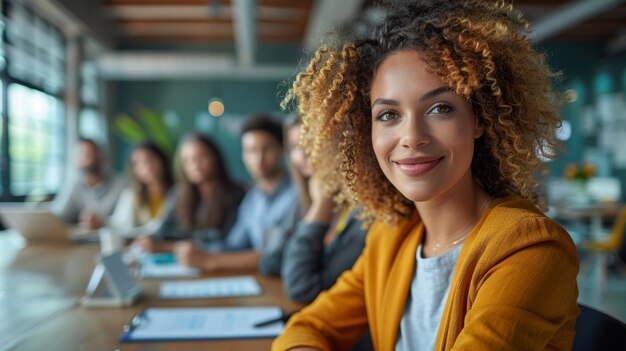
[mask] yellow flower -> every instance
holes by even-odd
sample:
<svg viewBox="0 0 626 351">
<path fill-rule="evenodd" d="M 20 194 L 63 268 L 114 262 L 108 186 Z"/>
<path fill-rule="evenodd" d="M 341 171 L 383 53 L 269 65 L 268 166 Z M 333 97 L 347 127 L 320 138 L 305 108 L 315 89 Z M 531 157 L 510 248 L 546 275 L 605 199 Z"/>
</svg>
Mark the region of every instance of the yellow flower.
<svg viewBox="0 0 626 351">
<path fill-rule="evenodd" d="M 596 166 L 592 163 L 585 163 L 582 170 L 585 177 L 585 178 L 589 178 L 595 175 L 596 173 Z"/>
<path fill-rule="evenodd" d="M 578 167 L 573 163 L 571 163 L 567 165 L 564 171 L 564 176 L 569 179 L 573 179 L 577 176 L 578 172 Z"/>
<path fill-rule="evenodd" d="M 578 165 L 573 163 L 568 164 L 565 168 L 564 173 L 564 177 L 571 180 L 582 180 L 584 181 L 596 174 L 596 167 L 594 163 L 587 162 L 582 165 Z"/>
</svg>

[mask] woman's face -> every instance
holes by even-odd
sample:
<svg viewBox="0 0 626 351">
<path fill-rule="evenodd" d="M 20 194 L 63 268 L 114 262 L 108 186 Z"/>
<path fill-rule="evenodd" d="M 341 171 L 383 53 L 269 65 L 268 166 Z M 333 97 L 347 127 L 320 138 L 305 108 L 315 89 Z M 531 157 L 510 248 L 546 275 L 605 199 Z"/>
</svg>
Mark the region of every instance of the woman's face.
<svg viewBox="0 0 626 351">
<path fill-rule="evenodd" d="M 303 176 L 308 177 L 310 176 L 312 171 L 309 163 L 307 158 L 302 149 L 298 146 L 300 139 L 300 124 L 297 124 L 290 127 L 287 131 L 287 139 L 289 154 L 289 160 L 292 165 L 294 165 L 298 172 L 300 172 Z"/>
<path fill-rule="evenodd" d="M 417 51 L 403 50 L 392 54 L 379 65 L 374 77 L 370 94 L 371 102 L 372 143 L 377 160 L 387 179 L 406 197 L 414 202 L 431 200 L 458 190 L 462 187 L 472 185 L 471 165 L 474 149 L 474 141 L 482 135 L 483 127 L 478 124 L 470 103 L 462 96 L 455 94 L 434 74 L 427 70 L 427 66 L 420 58 Z"/>
<path fill-rule="evenodd" d="M 193 184 L 199 184 L 211 179 L 215 173 L 214 166 L 215 160 L 212 151 L 205 146 L 200 142 L 191 140 L 182 145 L 180 153 L 182 168 L 186 178 Z"/>
<path fill-rule="evenodd" d="M 162 166 L 158 158 L 154 154 L 147 150 L 143 149 L 136 149 L 131 156 L 131 163 L 133 174 L 141 184 L 153 184 L 157 183 L 161 180 L 163 171 Z"/>
</svg>

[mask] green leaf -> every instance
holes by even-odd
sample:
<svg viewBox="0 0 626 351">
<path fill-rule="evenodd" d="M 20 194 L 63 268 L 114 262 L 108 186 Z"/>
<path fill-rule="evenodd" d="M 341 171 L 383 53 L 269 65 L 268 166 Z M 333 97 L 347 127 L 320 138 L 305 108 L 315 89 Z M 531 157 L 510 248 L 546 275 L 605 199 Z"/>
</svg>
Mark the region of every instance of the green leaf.
<svg viewBox="0 0 626 351">
<path fill-rule="evenodd" d="M 143 123 L 146 127 L 155 142 L 162 148 L 167 152 L 171 154 L 173 151 L 173 144 L 171 139 L 168 133 L 168 129 L 163 122 L 162 116 L 153 111 L 146 108 L 141 108 L 139 111 L 139 115 Z"/>
<path fill-rule="evenodd" d="M 115 126 L 119 134 L 122 139 L 129 143 L 134 144 L 142 142 L 146 139 L 146 135 L 143 130 L 141 126 L 129 116 L 124 114 L 120 114 L 115 120 Z"/>
</svg>

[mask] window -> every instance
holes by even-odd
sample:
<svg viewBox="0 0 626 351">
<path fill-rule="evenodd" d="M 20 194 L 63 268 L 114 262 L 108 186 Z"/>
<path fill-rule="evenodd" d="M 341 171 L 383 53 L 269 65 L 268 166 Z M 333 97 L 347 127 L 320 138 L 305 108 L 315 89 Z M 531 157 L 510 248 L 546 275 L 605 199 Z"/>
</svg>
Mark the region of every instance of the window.
<svg viewBox="0 0 626 351">
<path fill-rule="evenodd" d="M 13 196 L 24 196 L 54 193 L 59 189 L 62 179 L 64 160 L 63 144 L 64 128 L 63 119 L 64 115 L 63 106 L 59 99 L 37 90 L 14 83 L 8 86 L 8 132 L 10 141 L 9 152 L 11 163 L 10 177 L 11 181 L 10 189 Z"/>
<path fill-rule="evenodd" d="M 106 145 L 107 139 L 107 126 L 98 110 L 99 100 L 99 83 L 97 67 L 93 61 L 85 60 L 81 66 L 81 88 L 80 92 L 81 104 L 81 111 L 79 115 L 78 125 L 79 129 L 79 135 L 94 140 L 102 145 Z"/>
<path fill-rule="evenodd" d="M 7 53 L 8 72 L 11 77 L 28 83 L 50 93 L 57 94 L 62 92 L 65 80 L 64 57 L 65 50 L 60 32 L 27 9 L 15 3 L 11 3 L 7 20 L 6 41 L 4 45 Z"/>
<path fill-rule="evenodd" d="M 91 108 L 84 108 L 81 112 L 79 116 L 79 136 L 91 139 L 97 142 L 101 145 L 104 145 L 106 141 L 106 134 L 102 131 L 105 131 L 105 127 L 102 122 L 100 116 L 96 110 Z"/>
<path fill-rule="evenodd" d="M 16 201 L 35 195 L 49 195 L 57 192 L 62 183 L 65 158 L 65 121 L 64 105 L 61 98 L 65 88 L 65 46 L 62 33 L 44 19 L 19 2 L 9 1 L 2 1 L 2 14 L 0 26 L 0 108 L 2 124 L 0 130 L 0 198 L 4 201 Z"/>
</svg>

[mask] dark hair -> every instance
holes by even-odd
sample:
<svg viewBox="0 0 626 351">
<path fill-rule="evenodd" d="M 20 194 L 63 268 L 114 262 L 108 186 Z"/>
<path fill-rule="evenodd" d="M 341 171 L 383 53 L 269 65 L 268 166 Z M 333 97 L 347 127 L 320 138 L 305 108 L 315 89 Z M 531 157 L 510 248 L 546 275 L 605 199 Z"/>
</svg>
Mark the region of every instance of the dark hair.
<svg viewBox="0 0 626 351">
<path fill-rule="evenodd" d="M 179 144 L 176 163 L 177 176 L 178 180 L 177 217 L 179 221 L 185 229 L 190 230 L 201 228 L 217 227 L 220 226 L 225 218 L 226 212 L 233 201 L 238 201 L 242 195 L 243 189 L 231 178 L 218 145 L 208 136 L 197 133 L 190 133 L 185 136 Z M 194 142 L 199 143 L 213 155 L 214 164 L 212 166 L 215 173 L 215 181 L 217 182 L 215 195 L 207 205 L 206 212 L 201 215 L 196 214 L 201 202 L 201 197 L 197 186 L 189 181 L 184 174 L 180 160 L 180 150 L 183 144 Z"/>
<path fill-rule="evenodd" d="M 79 137 L 78 141 L 80 145 L 81 144 L 84 143 L 89 144 L 94 147 L 94 148 L 99 154 L 101 151 L 101 149 L 99 145 L 92 139 L 84 137 Z"/>
<path fill-rule="evenodd" d="M 536 52 L 527 36 L 528 24 L 520 12 L 504 1 L 482 0 L 421 0 L 389 7 L 387 18 L 367 37 L 355 39 L 340 39 L 336 45 L 323 45 L 313 56 L 307 67 L 297 77 L 282 106 L 286 106 L 292 99 L 297 99 L 299 112 L 303 120 L 302 143 L 314 168 L 328 182 L 338 183 L 344 196 L 355 205 L 362 205 L 368 218 L 393 219 L 413 213 L 416 207 L 392 185 L 382 172 L 372 149 L 370 88 L 377 66 L 389 55 L 402 50 L 416 50 L 431 72 L 436 75 L 455 93 L 465 97 L 471 104 L 476 117 L 485 128 L 483 135 L 476 140 L 472 169 L 473 178 L 491 195 L 497 197 L 518 194 L 537 204 L 537 176 L 544 168 L 542 158 L 554 158 L 558 145 L 554 132 L 561 122 L 556 111 L 560 100 L 557 92 L 551 88 L 550 79 L 558 76 L 545 64 L 545 56 Z"/>
<path fill-rule="evenodd" d="M 249 132 L 258 131 L 262 131 L 268 133 L 273 136 L 278 143 L 282 146 L 283 144 L 283 131 L 281 123 L 267 114 L 257 114 L 250 117 L 243 125 L 241 134 L 242 136 Z"/>
<path fill-rule="evenodd" d="M 131 153 L 131 154 L 140 150 L 148 152 L 157 159 L 161 167 L 161 173 L 159 177 L 160 185 L 164 195 L 166 194 L 174 182 L 169 158 L 161 148 L 156 143 L 149 141 L 135 145 Z M 137 203 L 143 205 L 147 205 L 149 201 L 148 196 L 147 186 L 139 181 L 132 170 L 132 156 L 129 160 L 129 168 L 131 171 L 130 181 Z"/>
</svg>

